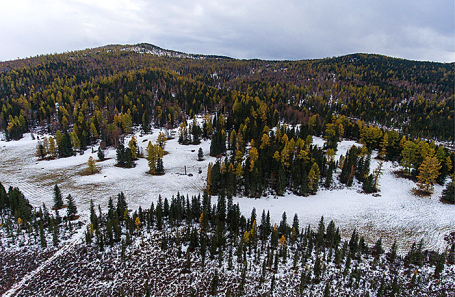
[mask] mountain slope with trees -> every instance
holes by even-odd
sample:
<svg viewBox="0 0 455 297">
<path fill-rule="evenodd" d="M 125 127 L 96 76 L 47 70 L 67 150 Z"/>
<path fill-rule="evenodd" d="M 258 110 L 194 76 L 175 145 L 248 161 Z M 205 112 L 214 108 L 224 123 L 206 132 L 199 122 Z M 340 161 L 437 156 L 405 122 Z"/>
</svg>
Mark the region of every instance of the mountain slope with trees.
<svg viewBox="0 0 455 297">
<path fill-rule="evenodd" d="M 191 55 L 165 50 L 145 43 L 133 46 L 115 45 L 75 52 L 43 56 L 0 63 L 0 86 L 1 126 L 11 140 L 20 138 L 22 133 L 38 126 L 46 127 L 50 131 L 64 131 L 76 124 L 78 137 L 82 144 L 101 136 L 100 121 L 121 126 L 113 120 L 115 115 L 129 113 L 133 124 L 143 124 L 145 129 L 149 123 L 174 126 L 183 121 L 179 111 L 183 111 L 189 118 L 195 113 L 221 111 L 225 113 L 231 109 L 237 97 L 248 96 L 259 99 L 270 106 L 273 114 L 276 109 L 280 118 L 288 123 L 304 123 L 313 115 L 319 115 L 324 125 L 333 113 L 396 129 L 412 137 L 422 137 L 453 141 L 454 97 L 453 83 L 454 79 L 454 63 L 417 62 L 376 55 L 358 54 L 319 60 L 285 61 L 240 60 L 216 56 Z M 96 129 L 91 129 L 92 122 Z"/>
</svg>

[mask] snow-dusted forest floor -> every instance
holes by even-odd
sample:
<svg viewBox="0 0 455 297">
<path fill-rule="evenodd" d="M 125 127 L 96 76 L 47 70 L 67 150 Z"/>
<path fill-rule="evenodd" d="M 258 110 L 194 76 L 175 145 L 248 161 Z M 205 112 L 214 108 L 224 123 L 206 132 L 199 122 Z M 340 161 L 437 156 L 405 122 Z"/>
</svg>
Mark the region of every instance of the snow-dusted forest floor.
<svg viewBox="0 0 455 297">
<path fill-rule="evenodd" d="M 150 296 L 207 296 L 212 294 L 218 296 L 324 296 L 328 285 L 331 296 L 378 296 L 382 286 L 388 297 L 396 285 L 403 296 L 451 296 L 455 291 L 455 265 L 446 265 L 439 279 L 434 277 L 435 269 L 434 263 L 428 264 L 429 255 L 425 256 L 425 263 L 422 267 L 406 264 L 401 256 L 394 260 L 390 260 L 390 254 L 384 254 L 377 258 L 371 255 L 366 254 L 347 260 L 348 252 L 338 264 L 335 250 L 330 248 L 312 249 L 302 244 L 289 244 L 286 248 L 288 257 L 275 257 L 268 243 L 262 244 L 248 248 L 240 261 L 237 249 L 229 244 L 221 254 L 215 254 L 211 259 L 208 252 L 203 266 L 199 247 L 190 252 L 188 242 L 175 240 L 176 233 L 183 234 L 186 227 L 142 230 L 130 245 L 123 247 L 119 242 L 101 252 L 97 246 L 76 242 L 62 244 L 59 256 L 52 247 L 42 251 L 11 251 L 2 253 L 2 257 L 11 253 L 17 256 L 20 263 L 33 262 L 26 266 L 19 266 L 17 281 L 30 266 L 37 266 L 44 257 L 50 256 L 47 261 L 30 274 L 31 276 L 3 296 L 144 296 L 149 289 Z M 316 261 L 319 261 L 320 273 L 316 275 Z M 214 287 L 215 273 L 218 281 Z M 343 253 L 341 247 L 337 253 Z M 279 245 L 278 250 L 284 247 Z"/>
</svg>

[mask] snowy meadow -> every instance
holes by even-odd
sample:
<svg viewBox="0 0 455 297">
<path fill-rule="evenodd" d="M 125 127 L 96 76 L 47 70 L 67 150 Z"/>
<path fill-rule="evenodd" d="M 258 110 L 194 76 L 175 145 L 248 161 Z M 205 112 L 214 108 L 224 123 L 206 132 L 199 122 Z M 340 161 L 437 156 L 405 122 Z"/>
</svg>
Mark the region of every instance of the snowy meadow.
<svg viewBox="0 0 455 297">
<path fill-rule="evenodd" d="M 53 185 L 58 184 L 64 195 L 71 194 L 75 199 L 82 220 L 87 220 L 90 200 L 105 209 L 110 196 L 114 198 L 120 191 L 125 194 L 129 208 L 135 210 L 140 207 L 149 207 L 152 202 L 156 203 L 159 195 L 169 198 L 178 193 L 192 195 L 201 194 L 206 185 L 207 167 L 210 162 L 215 162 L 216 158 L 209 156 L 210 140 L 203 140 L 200 145 L 180 145 L 176 139 L 168 139 L 165 148 L 166 154 L 163 159 L 165 176 L 153 176 L 148 173 L 147 159 L 141 157 L 134 168 L 128 169 L 115 166 L 116 151 L 112 148 L 107 148 L 105 161 L 97 162 L 99 173 L 92 175 L 83 175 L 89 155 L 97 160 L 96 151 L 97 147 L 87 149 L 84 154 L 61 159 L 38 161 L 36 155 L 38 140 L 27 133 L 24 138 L 18 141 L 0 141 L 0 179 L 5 187 L 18 187 L 33 206 L 38 207 L 44 202 L 48 207 L 53 204 Z M 243 215 L 248 216 L 254 207 L 259 214 L 263 209 L 270 211 L 272 222 L 278 224 L 284 211 L 290 219 L 296 213 L 299 217 L 302 226 L 311 225 L 314 229 L 323 215 L 326 222 L 333 220 L 342 232 L 342 237 L 348 238 L 354 229 L 371 245 L 381 236 L 385 247 L 390 247 L 396 238 L 399 242 L 398 250 L 406 253 L 413 242 L 418 242 L 423 238 L 426 249 L 443 251 L 448 246 L 444 238 L 455 231 L 455 205 L 444 204 L 439 200 L 443 187 L 435 184 L 434 193 L 428 197 L 418 197 L 413 194 L 415 183 L 409 180 L 397 177 L 393 172 L 401 168 L 397 163 L 384 162 L 382 175 L 379 180 L 380 190 L 379 195 L 361 193 L 361 185 L 354 182 L 353 186 L 348 188 L 335 181 L 333 187 L 329 190 L 322 188 L 314 195 L 303 197 L 288 193 L 280 197 L 269 195 L 259 199 L 240 197 L 234 197 L 234 203 L 239 203 Z M 140 149 L 145 151 L 148 141 L 155 142 L 160 130 L 155 128 L 150 134 L 142 135 L 138 132 L 136 136 Z M 339 143 L 336 161 L 353 145 L 361 145 L 349 140 L 345 140 Z M 323 139 L 315 137 L 312 143 L 321 147 L 325 143 Z M 197 154 L 199 147 L 204 151 L 204 161 L 198 161 Z M 372 159 L 371 168 L 376 168 L 378 160 Z M 217 198 L 211 197 L 215 203 Z"/>
</svg>

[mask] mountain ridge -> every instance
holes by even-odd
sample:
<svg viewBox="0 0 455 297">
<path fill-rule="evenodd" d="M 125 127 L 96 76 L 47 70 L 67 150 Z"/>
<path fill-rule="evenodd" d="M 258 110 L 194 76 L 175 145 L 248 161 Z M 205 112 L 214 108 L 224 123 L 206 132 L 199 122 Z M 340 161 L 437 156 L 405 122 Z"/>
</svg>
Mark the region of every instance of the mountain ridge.
<svg viewBox="0 0 455 297">
<path fill-rule="evenodd" d="M 251 59 L 235 58 L 222 55 L 212 54 L 208 55 L 206 54 L 188 53 L 170 49 L 166 49 L 150 43 L 138 43 L 136 44 L 109 44 L 96 47 L 57 53 L 41 54 L 30 57 L 4 61 L 0 61 L 0 64 L 18 61 L 26 61 L 34 58 L 66 54 L 93 53 L 120 51 L 129 51 L 144 54 L 149 54 L 164 57 L 199 59 L 219 59 L 245 61 L 279 62 L 299 62 L 308 61 L 312 62 L 319 61 L 342 60 L 350 59 L 354 61 L 360 57 L 364 58 L 367 57 L 383 58 L 401 61 L 406 61 L 416 63 L 430 64 L 453 65 L 455 66 L 455 62 L 444 62 L 422 61 L 395 57 L 374 53 L 364 53 L 360 52 L 347 54 L 343 55 L 320 58 L 282 59 L 272 59 L 250 58 Z"/>
</svg>

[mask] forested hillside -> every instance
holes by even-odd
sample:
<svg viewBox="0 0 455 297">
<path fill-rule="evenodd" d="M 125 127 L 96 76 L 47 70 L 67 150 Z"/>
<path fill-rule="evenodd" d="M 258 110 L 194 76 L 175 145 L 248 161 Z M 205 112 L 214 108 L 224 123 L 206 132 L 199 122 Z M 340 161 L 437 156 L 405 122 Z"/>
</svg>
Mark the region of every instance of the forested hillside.
<svg viewBox="0 0 455 297">
<path fill-rule="evenodd" d="M 307 124 L 310 118 L 316 114 L 319 127 L 324 127 L 335 114 L 391 128 L 396 128 L 408 136 L 453 141 L 454 127 L 454 64 L 409 61 L 376 55 L 359 54 L 320 60 L 286 61 L 239 60 L 215 56 L 191 55 L 163 50 L 147 43 L 134 46 L 110 46 L 82 51 L 43 56 L 0 63 L 0 84 L 1 126 L 10 140 L 20 138 L 22 133 L 38 126 L 46 127 L 50 132 L 75 130 L 81 147 L 100 138 L 110 143 L 115 143 L 116 134 L 127 131 L 133 124 L 140 124 L 146 130 L 150 123 L 161 126 L 169 125 L 175 127 L 186 117 L 197 113 L 221 112 L 229 116 L 236 101 L 241 102 L 249 98 L 263 102 L 268 106 L 264 116 L 271 127 L 278 119 L 294 124 Z"/>
</svg>

